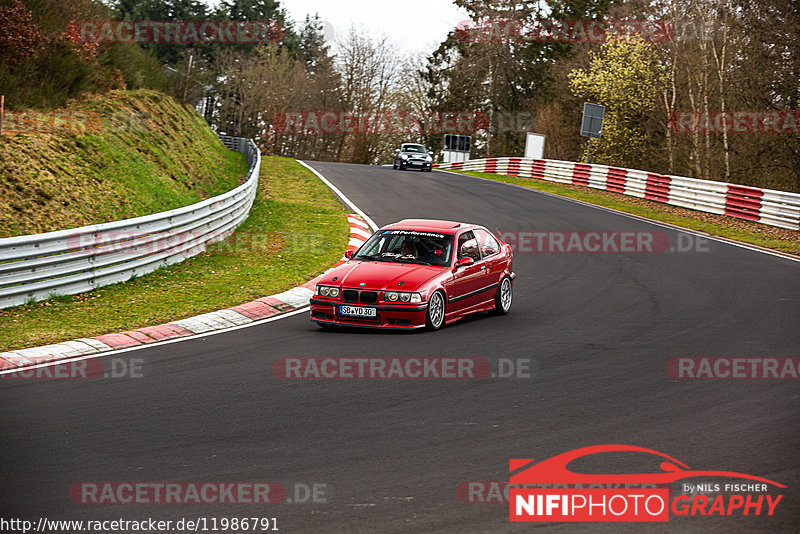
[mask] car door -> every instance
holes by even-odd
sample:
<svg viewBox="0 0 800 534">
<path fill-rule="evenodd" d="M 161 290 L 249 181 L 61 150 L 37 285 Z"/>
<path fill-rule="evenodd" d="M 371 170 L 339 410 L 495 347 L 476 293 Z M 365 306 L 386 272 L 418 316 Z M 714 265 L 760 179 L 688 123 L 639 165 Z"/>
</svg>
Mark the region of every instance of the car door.
<svg viewBox="0 0 800 534">
<path fill-rule="evenodd" d="M 452 290 L 448 295 L 448 307 L 450 312 L 462 310 L 479 303 L 483 300 L 481 290 L 485 284 L 485 266 L 481 260 L 477 239 L 470 229 L 459 234 L 456 242 L 455 263 L 466 256 L 475 259 L 475 264 L 459 267 L 453 274 Z"/>
<path fill-rule="evenodd" d="M 485 267 L 484 274 L 484 287 L 489 288 L 482 293 L 482 301 L 492 300 L 496 293 L 496 288 L 506 268 L 506 261 L 504 256 L 501 252 L 501 246 L 497 239 L 489 232 L 484 229 L 478 228 L 474 230 L 481 255 L 482 263 Z"/>
</svg>

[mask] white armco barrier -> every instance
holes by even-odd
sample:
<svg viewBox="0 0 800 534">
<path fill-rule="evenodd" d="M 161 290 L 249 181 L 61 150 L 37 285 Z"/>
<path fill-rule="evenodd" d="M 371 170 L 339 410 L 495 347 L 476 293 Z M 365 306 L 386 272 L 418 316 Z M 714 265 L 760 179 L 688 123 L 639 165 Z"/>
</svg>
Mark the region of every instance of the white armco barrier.
<svg viewBox="0 0 800 534">
<path fill-rule="evenodd" d="M 260 151 L 252 140 L 222 136 L 222 141 L 227 147 L 245 154 L 250 167 L 245 182 L 226 193 L 186 207 L 131 219 L 39 234 L 0 239 L 0 309 L 22 304 L 32 299 L 41 300 L 55 294 L 63 295 L 80 293 L 146 273 L 165 265 L 180 262 L 205 250 L 207 244 L 222 240 L 247 218 L 257 191 L 261 158 Z"/>
<path fill-rule="evenodd" d="M 773 226 L 800 231 L 800 194 L 706 180 L 660 174 L 645 171 L 573 162 L 515 157 L 473 159 L 465 162 L 436 164 L 434 168 L 445 170 L 460 170 L 535 178 L 562 183 L 581 185 L 597 189 L 612 191 L 682 207 L 754 221 Z"/>
</svg>

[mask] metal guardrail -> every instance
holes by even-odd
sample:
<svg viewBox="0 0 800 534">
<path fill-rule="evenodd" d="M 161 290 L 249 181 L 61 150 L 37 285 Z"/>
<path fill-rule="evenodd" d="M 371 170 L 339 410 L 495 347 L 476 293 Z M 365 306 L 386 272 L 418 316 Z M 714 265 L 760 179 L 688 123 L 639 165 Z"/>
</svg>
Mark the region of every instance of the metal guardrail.
<svg viewBox="0 0 800 534">
<path fill-rule="evenodd" d="M 705 212 L 735 217 L 778 227 L 796 230 L 800 229 L 800 194 L 728 183 L 667 175 L 639 170 L 611 167 L 605 165 L 515 157 L 485 158 L 456 163 L 438 164 L 434 168 L 481 172 L 534 178 L 610 191 Z"/>
<path fill-rule="evenodd" d="M 0 309 L 22 304 L 33 299 L 42 300 L 52 296 L 82 293 L 105 285 L 128 280 L 132 277 L 148 273 L 162 266 L 180 262 L 205 250 L 207 244 L 222 240 L 247 218 L 258 188 L 261 153 L 252 140 L 226 136 L 219 136 L 227 148 L 246 154 L 249 169 L 245 182 L 228 192 L 182 208 L 130 219 L 45 233 L 0 239 Z"/>
</svg>

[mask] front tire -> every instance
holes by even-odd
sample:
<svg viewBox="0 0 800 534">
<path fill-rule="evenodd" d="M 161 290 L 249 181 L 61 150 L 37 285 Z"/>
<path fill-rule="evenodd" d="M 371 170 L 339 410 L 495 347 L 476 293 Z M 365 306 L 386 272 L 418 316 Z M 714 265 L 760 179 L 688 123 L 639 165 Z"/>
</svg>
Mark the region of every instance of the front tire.
<svg viewBox="0 0 800 534">
<path fill-rule="evenodd" d="M 428 307 L 426 315 L 426 330 L 433 331 L 440 329 L 444 323 L 445 311 L 445 299 L 442 291 L 437 291 L 433 293 L 428 302 Z"/>
<path fill-rule="evenodd" d="M 495 297 L 495 307 L 493 311 L 494 315 L 506 315 L 510 310 L 513 298 L 513 286 L 509 277 L 504 277 L 501 281 Z"/>
</svg>

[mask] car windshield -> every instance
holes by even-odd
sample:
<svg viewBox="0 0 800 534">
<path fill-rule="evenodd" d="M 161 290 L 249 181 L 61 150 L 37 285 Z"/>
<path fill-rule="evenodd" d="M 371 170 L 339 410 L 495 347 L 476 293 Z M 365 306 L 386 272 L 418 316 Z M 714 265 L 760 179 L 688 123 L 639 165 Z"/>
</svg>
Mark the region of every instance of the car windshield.
<svg viewBox="0 0 800 534">
<path fill-rule="evenodd" d="M 423 154 L 427 153 L 427 152 L 424 146 L 420 145 L 404 145 L 402 148 L 402 152 L 407 153 L 423 153 Z"/>
<path fill-rule="evenodd" d="M 379 261 L 422 264 L 445 267 L 449 266 L 452 250 L 453 238 L 452 234 L 414 230 L 380 230 L 371 236 L 354 257 L 356 259 Z"/>
</svg>

